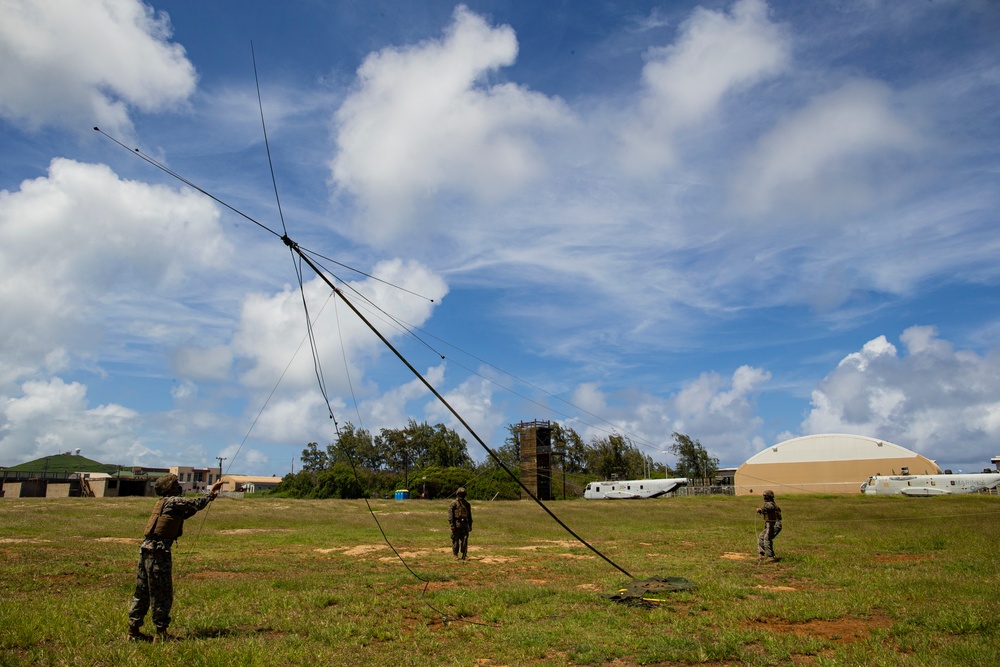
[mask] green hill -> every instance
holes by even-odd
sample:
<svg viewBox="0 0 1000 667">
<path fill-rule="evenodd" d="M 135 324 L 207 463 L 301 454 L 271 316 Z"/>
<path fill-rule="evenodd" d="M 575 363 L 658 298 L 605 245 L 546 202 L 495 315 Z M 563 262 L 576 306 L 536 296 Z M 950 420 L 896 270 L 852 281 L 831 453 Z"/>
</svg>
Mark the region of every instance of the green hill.
<svg viewBox="0 0 1000 667">
<path fill-rule="evenodd" d="M 81 456 L 69 454 L 58 454 L 44 457 L 6 468 L 10 471 L 37 472 L 100 472 L 112 474 L 116 473 L 120 467 L 113 464 L 104 464 Z"/>
</svg>

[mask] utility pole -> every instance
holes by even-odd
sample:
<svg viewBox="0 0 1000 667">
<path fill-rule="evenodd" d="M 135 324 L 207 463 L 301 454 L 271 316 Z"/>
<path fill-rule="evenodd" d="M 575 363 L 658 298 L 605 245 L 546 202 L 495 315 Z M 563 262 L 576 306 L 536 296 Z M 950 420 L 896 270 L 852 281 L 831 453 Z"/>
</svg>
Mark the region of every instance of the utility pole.
<svg viewBox="0 0 1000 667">
<path fill-rule="evenodd" d="M 219 476 L 221 479 L 222 473 L 222 462 L 228 458 L 226 457 L 222 457 L 216 457 L 216 458 L 219 462 Z"/>
</svg>

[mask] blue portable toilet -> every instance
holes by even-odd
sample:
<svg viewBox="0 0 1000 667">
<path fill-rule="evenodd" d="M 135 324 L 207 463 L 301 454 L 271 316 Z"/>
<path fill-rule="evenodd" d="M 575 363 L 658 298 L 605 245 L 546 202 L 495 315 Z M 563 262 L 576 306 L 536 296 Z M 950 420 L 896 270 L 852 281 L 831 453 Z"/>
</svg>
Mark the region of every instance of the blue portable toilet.
<svg viewBox="0 0 1000 667">
<path fill-rule="evenodd" d="M 409 493 L 408 489 L 402 489 L 396 490 L 394 496 L 395 500 L 405 500 L 409 499 Z"/>
</svg>

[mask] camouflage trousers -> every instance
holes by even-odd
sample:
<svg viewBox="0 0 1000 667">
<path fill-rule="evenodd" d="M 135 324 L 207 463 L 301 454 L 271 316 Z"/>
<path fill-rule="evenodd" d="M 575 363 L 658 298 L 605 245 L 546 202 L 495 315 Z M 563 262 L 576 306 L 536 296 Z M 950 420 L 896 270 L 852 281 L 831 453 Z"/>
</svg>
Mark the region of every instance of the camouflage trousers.
<svg viewBox="0 0 1000 667">
<path fill-rule="evenodd" d="M 456 526 L 451 531 L 452 549 L 453 555 L 457 557 L 460 553 L 463 558 L 467 555 L 469 531 L 468 527 L 462 526 Z"/>
<path fill-rule="evenodd" d="M 774 558 L 773 540 L 780 532 L 782 528 L 782 522 L 779 520 L 774 522 L 766 522 L 765 527 L 758 536 L 758 552 L 760 556 Z"/>
<path fill-rule="evenodd" d="M 130 627 L 138 630 L 142 625 L 147 612 L 152 605 L 152 622 L 158 632 L 165 632 L 170 623 L 170 612 L 173 600 L 172 581 L 172 557 L 169 551 L 143 549 L 137 566 L 135 591 L 128 612 L 128 622 Z"/>
</svg>

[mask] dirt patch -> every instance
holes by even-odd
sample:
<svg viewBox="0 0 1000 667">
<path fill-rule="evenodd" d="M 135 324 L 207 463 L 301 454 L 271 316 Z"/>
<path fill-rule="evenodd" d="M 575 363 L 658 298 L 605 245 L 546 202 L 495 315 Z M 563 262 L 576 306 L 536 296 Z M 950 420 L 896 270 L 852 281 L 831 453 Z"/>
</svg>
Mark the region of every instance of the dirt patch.
<svg viewBox="0 0 1000 667">
<path fill-rule="evenodd" d="M 426 586 L 426 592 L 431 593 L 447 589 L 451 589 L 458 586 L 459 582 L 452 580 L 447 581 L 435 581 L 419 582 L 418 584 L 404 585 L 404 587 L 416 591 L 423 592 Z"/>
<path fill-rule="evenodd" d="M 107 537 L 94 538 L 96 539 L 93 541 L 102 542 L 111 542 L 129 544 L 139 544 L 140 540 L 133 538 Z"/>
<path fill-rule="evenodd" d="M 51 540 L 42 539 L 38 538 L 0 538 L 0 544 L 9 543 L 51 543 Z"/>
<path fill-rule="evenodd" d="M 349 556 L 360 556 L 385 550 L 389 547 L 383 544 L 374 544 L 372 545 L 361 545 L 343 550 L 344 555 Z"/>
<path fill-rule="evenodd" d="M 886 554 L 884 555 L 875 555 L 874 560 L 879 563 L 910 562 L 917 562 L 931 559 L 929 556 L 912 554 Z"/>
<path fill-rule="evenodd" d="M 851 643 L 867 639 L 874 629 L 884 629 L 892 626 L 893 621 L 886 616 L 874 616 L 869 618 L 844 618 L 829 620 L 816 619 L 802 622 L 794 622 L 778 618 L 765 618 L 754 621 L 748 624 L 753 627 L 760 627 L 774 633 L 787 633 L 803 636 L 819 636 L 829 641 L 841 643 Z"/>
<path fill-rule="evenodd" d="M 749 554 L 738 552 L 726 552 L 719 557 L 723 559 L 734 560 L 747 560 L 751 558 Z"/>
<path fill-rule="evenodd" d="M 759 589 L 773 591 L 795 591 L 799 589 L 793 587 L 787 586 L 758 585 L 754 588 Z"/>
<path fill-rule="evenodd" d="M 417 558 L 430 555 L 435 552 L 432 550 L 418 550 L 414 551 L 398 551 L 398 557 L 405 560 Z M 388 556 L 380 557 L 379 560 L 383 562 L 397 560 L 397 558 L 394 554 L 392 557 Z"/>
<path fill-rule="evenodd" d="M 222 534 L 248 534 L 270 532 L 290 532 L 290 529 L 273 529 L 251 528 L 243 528 L 239 529 L 230 529 L 217 531 Z"/>
<path fill-rule="evenodd" d="M 439 617 L 433 617 L 427 624 L 427 628 L 432 632 L 436 632 L 444 630 L 448 626 L 443 619 Z"/>
<path fill-rule="evenodd" d="M 542 548 L 555 547 L 568 548 L 580 546 L 580 543 L 576 541 L 564 540 L 543 540 L 541 543 L 519 547 L 517 547 L 518 550 L 529 551 L 535 551 Z"/>
<path fill-rule="evenodd" d="M 516 560 L 510 557 L 500 556 L 485 556 L 478 559 L 481 563 L 489 565 L 503 564 L 511 562 Z"/>
</svg>

